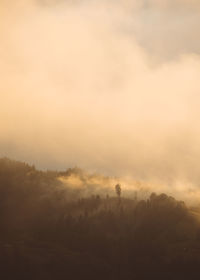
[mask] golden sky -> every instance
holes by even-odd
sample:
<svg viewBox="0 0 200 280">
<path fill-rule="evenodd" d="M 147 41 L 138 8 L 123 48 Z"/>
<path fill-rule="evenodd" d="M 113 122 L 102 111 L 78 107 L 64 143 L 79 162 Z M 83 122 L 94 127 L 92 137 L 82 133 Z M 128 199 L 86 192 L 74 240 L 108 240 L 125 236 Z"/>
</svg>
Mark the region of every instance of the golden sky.
<svg viewBox="0 0 200 280">
<path fill-rule="evenodd" d="M 0 152 L 0 156 L 6 156 L 36 164 L 40 168 L 52 168 L 61 169 L 77 165 L 86 169 L 113 175 L 130 175 L 138 179 L 148 180 L 154 177 L 167 182 L 176 181 L 198 184 L 200 169 L 200 128 L 199 124 L 200 86 L 200 57 L 199 25 L 200 2 L 196 0 L 157 0 L 135 1 L 127 0 L 93 1 L 89 0 L 65 1 L 42 1 L 26 0 L 12 1 L 0 0 Z"/>
</svg>

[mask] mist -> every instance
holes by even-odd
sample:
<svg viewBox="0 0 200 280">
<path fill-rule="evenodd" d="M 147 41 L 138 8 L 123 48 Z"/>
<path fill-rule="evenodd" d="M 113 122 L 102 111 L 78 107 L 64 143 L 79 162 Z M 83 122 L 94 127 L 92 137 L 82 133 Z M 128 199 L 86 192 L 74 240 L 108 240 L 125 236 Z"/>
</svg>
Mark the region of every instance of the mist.
<svg viewBox="0 0 200 280">
<path fill-rule="evenodd" d="M 0 8 L 0 74 L 1 78 L 0 89 L 0 155 L 31 163 L 42 169 L 65 169 L 69 167 L 78 166 L 92 172 L 132 179 L 159 185 L 169 192 L 190 193 L 199 197 L 200 151 L 199 145 L 200 131 L 198 125 L 200 100 L 199 95 L 200 64 L 198 35 L 200 6 L 198 1 L 139 1 L 93 1 L 20 1 L 0 1 Z"/>
</svg>

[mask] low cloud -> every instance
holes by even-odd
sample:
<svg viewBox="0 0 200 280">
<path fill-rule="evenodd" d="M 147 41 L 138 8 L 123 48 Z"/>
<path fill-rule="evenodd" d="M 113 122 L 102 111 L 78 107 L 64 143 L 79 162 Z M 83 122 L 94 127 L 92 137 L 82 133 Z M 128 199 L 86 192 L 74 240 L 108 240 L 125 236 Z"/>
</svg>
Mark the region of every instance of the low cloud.
<svg viewBox="0 0 200 280">
<path fill-rule="evenodd" d="M 198 126 L 200 100 L 199 95 L 200 64 L 197 31 L 199 26 L 197 1 L 177 1 L 147 2 L 149 5 L 137 5 L 136 2 L 127 1 L 126 5 L 119 2 L 115 4 L 112 0 L 108 5 L 104 2 L 76 1 L 76 4 L 63 1 L 56 3 L 25 1 L 9 4 L 2 0 L 0 12 L 2 16 L 0 32 L 1 43 L 0 52 L 0 73 L 1 77 L 0 92 L 0 155 L 34 163 L 40 168 L 64 169 L 68 167 L 77 165 L 91 171 L 97 171 L 108 175 L 127 176 L 145 182 L 162 184 L 173 189 L 180 185 L 192 190 L 199 187 L 199 173 L 200 151 L 199 147 L 200 133 Z M 181 10 L 175 11 L 175 5 L 180 6 Z M 191 9 L 185 9 L 189 4 Z"/>
</svg>

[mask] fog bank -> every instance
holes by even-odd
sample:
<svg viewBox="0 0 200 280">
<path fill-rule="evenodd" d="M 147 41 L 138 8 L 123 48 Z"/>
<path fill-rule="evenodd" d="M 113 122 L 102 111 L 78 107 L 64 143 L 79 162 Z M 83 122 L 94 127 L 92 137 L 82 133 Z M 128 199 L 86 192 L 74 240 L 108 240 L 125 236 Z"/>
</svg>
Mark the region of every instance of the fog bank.
<svg viewBox="0 0 200 280">
<path fill-rule="evenodd" d="M 120 1 L 33 1 L 3 1 L 0 5 L 0 74 L 1 78 L 0 89 L 0 155 L 36 164 L 37 168 L 62 169 L 72 166 L 79 166 L 87 170 L 114 176 L 128 177 L 147 182 L 160 183 L 172 189 L 181 186 L 180 190 L 198 190 L 200 169 L 200 150 L 199 146 L 200 132 L 198 125 L 200 100 L 199 95 L 200 64 L 198 35 L 200 6 L 198 1 Z"/>
</svg>

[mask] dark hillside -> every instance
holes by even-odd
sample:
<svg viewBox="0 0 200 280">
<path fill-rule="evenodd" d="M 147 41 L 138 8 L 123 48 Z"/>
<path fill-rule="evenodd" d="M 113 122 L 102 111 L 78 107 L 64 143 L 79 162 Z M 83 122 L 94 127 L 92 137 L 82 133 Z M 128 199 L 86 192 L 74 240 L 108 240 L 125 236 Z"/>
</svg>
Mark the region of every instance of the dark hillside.
<svg viewBox="0 0 200 280">
<path fill-rule="evenodd" d="M 62 175 L 68 176 L 73 170 L 69 170 L 65 173 L 37 171 L 33 166 L 7 159 L 0 159 L 0 269 L 1 279 L 59 280 L 64 279 L 134 279 L 138 280 L 147 279 L 199 279 L 200 275 L 199 269 L 200 265 L 200 224 L 185 204 L 163 194 L 159 195 L 152 193 L 147 200 L 142 200 L 116 197 L 113 185 L 113 196 L 95 194 L 85 197 L 81 197 L 78 189 L 73 190 L 64 188 L 58 177 Z M 80 195 L 75 195 L 77 191 Z"/>
</svg>

